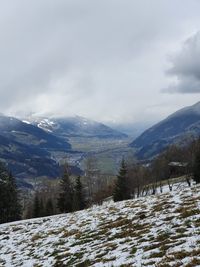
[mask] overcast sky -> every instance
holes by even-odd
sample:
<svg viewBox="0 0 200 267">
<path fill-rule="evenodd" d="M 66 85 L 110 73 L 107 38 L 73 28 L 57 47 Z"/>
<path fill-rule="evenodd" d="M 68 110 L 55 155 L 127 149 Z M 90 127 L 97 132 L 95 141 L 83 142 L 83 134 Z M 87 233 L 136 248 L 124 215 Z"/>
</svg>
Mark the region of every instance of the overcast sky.
<svg viewBox="0 0 200 267">
<path fill-rule="evenodd" d="M 129 123 L 144 121 L 158 121 L 174 111 L 184 106 L 192 104 L 200 100 L 200 0 L 73 0 L 7 0 L 0 3 L 0 112 L 12 114 L 21 114 L 31 112 L 39 114 L 51 113 L 57 115 L 69 115 L 76 114 L 104 122 Z"/>
</svg>

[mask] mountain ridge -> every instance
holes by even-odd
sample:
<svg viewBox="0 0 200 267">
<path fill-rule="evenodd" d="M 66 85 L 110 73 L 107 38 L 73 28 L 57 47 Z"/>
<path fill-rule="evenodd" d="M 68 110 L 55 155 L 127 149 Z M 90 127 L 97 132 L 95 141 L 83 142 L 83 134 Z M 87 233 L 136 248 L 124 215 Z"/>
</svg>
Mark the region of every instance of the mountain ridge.
<svg viewBox="0 0 200 267">
<path fill-rule="evenodd" d="M 30 123 L 44 130 L 52 133 L 60 137 L 67 139 L 67 137 L 87 137 L 108 138 L 124 138 L 128 137 L 127 135 L 119 131 L 115 130 L 108 126 L 102 123 L 92 120 L 80 116 L 62 117 L 45 117 L 30 116 L 28 117 L 23 118 L 24 122 Z"/>
<path fill-rule="evenodd" d="M 55 177 L 59 176 L 59 168 L 58 164 L 55 159 L 52 158 L 51 152 L 57 151 L 61 152 L 71 150 L 71 145 L 65 141 L 55 136 L 50 134 L 39 128 L 32 125 L 27 124 L 16 118 L 2 115 L 0 117 L 0 159 L 5 162 L 16 177 L 22 179 L 28 177 L 44 176 Z"/>
<path fill-rule="evenodd" d="M 197 138 L 200 134 L 200 102 L 198 102 L 191 106 L 186 107 L 177 111 L 170 115 L 165 119 L 154 125 L 145 131 L 130 144 L 130 146 L 136 149 L 136 154 L 139 159 L 146 159 L 155 156 L 162 151 L 169 145 L 178 143 L 186 137 L 191 138 Z"/>
<path fill-rule="evenodd" d="M 56 178 L 60 173 L 59 163 L 68 158 L 70 164 L 74 167 L 75 173 L 80 173 L 80 161 L 83 161 L 84 157 L 88 155 L 88 151 L 82 150 L 79 146 L 74 146 L 74 143 L 81 142 L 81 147 L 85 141 L 85 145 L 91 148 L 100 146 L 100 148 L 112 139 L 116 139 L 115 143 L 118 145 L 118 140 L 121 139 L 126 138 L 126 135 L 110 128 L 103 124 L 82 118 L 83 117 L 61 118 L 54 119 L 43 117 L 35 118 L 31 120 L 28 118 L 21 119 L 4 115 L 0 115 L 0 160 L 4 161 L 8 166 L 8 167 L 18 179 L 24 179 L 28 177 L 32 178 L 36 177 L 45 176 Z M 88 142 L 92 142 L 92 145 Z"/>
</svg>

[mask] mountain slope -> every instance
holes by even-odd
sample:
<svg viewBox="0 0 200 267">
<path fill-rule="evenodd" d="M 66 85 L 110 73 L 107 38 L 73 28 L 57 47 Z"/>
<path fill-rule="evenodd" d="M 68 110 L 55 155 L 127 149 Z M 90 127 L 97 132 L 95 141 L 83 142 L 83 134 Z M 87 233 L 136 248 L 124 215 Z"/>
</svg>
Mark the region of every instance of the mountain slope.
<svg viewBox="0 0 200 267">
<path fill-rule="evenodd" d="M 34 146 L 22 144 L 0 135 L 0 160 L 5 161 L 9 168 L 12 172 L 17 178 L 23 178 L 41 176 L 45 176 L 56 177 L 59 173 L 59 167 L 57 163 L 52 159 L 50 153 L 43 149 Z"/>
<path fill-rule="evenodd" d="M 195 105 L 181 109 L 168 117 L 164 120 L 157 124 L 147 130 L 132 142 L 130 146 L 135 148 L 137 151 L 137 156 L 140 158 L 148 158 L 153 156 L 157 154 L 161 151 L 167 146 L 177 142 L 181 142 L 186 136 L 195 137 L 200 136 L 200 102 L 195 104 Z"/>
<path fill-rule="evenodd" d="M 57 136 L 67 139 L 69 137 L 85 137 L 112 138 L 123 138 L 127 137 L 127 135 L 122 133 L 107 126 L 101 123 L 94 121 L 78 116 L 73 117 L 57 118 L 36 117 L 32 116 L 25 119 L 25 121 L 27 121 L 34 125 L 36 125 L 40 128 L 49 132 L 53 133 Z"/>
<path fill-rule="evenodd" d="M 22 178 L 42 176 L 55 177 L 59 175 L 59 167 L 57 163 L 68 157 L 70 164 L 77 166 L 76 170 L 80 175 L 80 169 L 78 169 L 83 161 L 85 156 L 87 156 L 89 152 L 98 152 L 109 148 L 110 147 L 119 147 L 122 141 L 126 140 L 126 135 L 112 129 L 100 123 L 88 120 L 82 117 L 62 118 L 39 118 L 33 117 L 25 118 L 24 121 L 11 117 L 0 115 L 0 160 L 3 159 L 16 177 Z"/>
<path fill-rule="evenodd" d="M 42 176 L 56 177 L 59 173 L 59 167 L 55 160 L 52 159 L 51 153 L 58 151 L 60 152 L 67 151 L 71 149 L 71 145 L 64 140 L 44 131 L 37 127 L 23 122 L 15 118 L 11 117 L 4 116 L 0 116 L 0 159 L 6 162 L 8 166 L 15 176 L 22 178 Z"/>
<path fill-rule="evenodd" d="M 0 133 L 1 135 L 10 139 L 17 142 L 28 145 L 31 144 L 36 146 L 40 146 L 40 148 L 44 148 L 50 150 L 48 151 L 55 150 L 62 150 L 60 151 L 66 150 L 71 148 L 70 144 L 63 140 L 33 125 L 25 123 L 16 118 L 4 116 L 0 116 Z"/>
<path fill-rule="evenodd" d="M 185 267 L 194 266 L 200 266 L 200 187 L 196 186 L 189 188 L 183 184 L 178 184 L 174 187 L 174 191 L 147 197 L 115 203 L 106 203 L 102 206 L 95 206 L 87 210 L 73 213 L 35 219 L 0 225 L 0 265 L 5 267 L 16 266 L 27 266 L 31 267 L 36 266 L 92 266 L 96 267 L 107 266 L 114 266 L 118 267 L 127 266 L 139 267 L 144 266 L 153 267 L 158 266 L 162 267 L 167 266 L 181 266 Z"/>
</svg>

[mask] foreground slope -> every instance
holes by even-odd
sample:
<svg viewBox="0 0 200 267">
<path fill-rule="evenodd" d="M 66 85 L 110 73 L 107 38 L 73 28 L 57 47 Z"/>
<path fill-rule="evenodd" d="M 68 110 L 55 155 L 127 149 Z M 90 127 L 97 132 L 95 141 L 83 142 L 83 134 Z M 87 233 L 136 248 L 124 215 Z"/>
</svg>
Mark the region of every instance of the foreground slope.
<svg viewBox="0 0 200 267">
<path fill-rule="evenodd" d="M 0 266 L 103 266 L 161 266 L 165 267 L 170 266 L 200 266 L 200 186 L 189 188 L 182 184 L 174 186 L 174 191 L 158 195 L 115 203 L 106 203 L 102 206 L 96 206 L 84 211 L 73 213 L 6 224 L 0 226 Z"/>
<path fill-rule="evenodd" d="M 132 142 L 130 146 L 135 148 L 137 151 L 137 155 L 139 159 L 149 158 L 156 155 L 160 152 L 164 150 L 168 145 L 179 142 L 184 142 L 184 139 L 191 137 L 191 138 L 200 136 L 200 102 L 195 104 L 195 105 L 181 109 L 171 115 L 164 120 L 153 126 L 147 130 Z"/>
</svg>

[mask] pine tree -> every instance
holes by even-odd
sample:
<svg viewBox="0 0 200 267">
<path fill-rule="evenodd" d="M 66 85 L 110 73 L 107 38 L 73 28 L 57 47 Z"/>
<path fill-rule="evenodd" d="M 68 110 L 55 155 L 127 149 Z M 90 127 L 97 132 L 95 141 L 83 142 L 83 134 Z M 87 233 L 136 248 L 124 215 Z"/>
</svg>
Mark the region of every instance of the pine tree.
<svg viewBox="0 0 200 267">
<path fill-rule="evenodd" d="M 45 215 L 48 216 L 55 214 L 54 213 L 53 205 L 52 200 L 53 199 L 49 198 L 46 203 L 45 210 Z"/>
<path fill-rule="evenodd" d="M 60 182 L 60 191 L 59 196 L 57 201 L 57 205 L 60 211 L 63 212 L 70 212 L 72 211 L 73 199 L 73 188 L 70 180 L 69 167 L 66 165 L 64 169 L 64 172 Z"/>
<path fill-rule="evenodd" d="M 8 171 L 3 163 L 0 163 L 0 215 L 1 213 L 0 219 L 0 223 L 10 222 L 13 221 L 21 219 L 21 209 L 19 200 L 18 195 L 17 184 L 16 186 L 15 178 Z"/>
<path fill-rule="evenodd" d="M 44 203 L 42 197 L 40 197 L 39 204 L 39 210 L 40 208 L 39 212 L 39 216 L 41 217 L 45 216 L 45 208 Z"/>
<path fill-rule="evenodd" d="M 127 174 L 127 170 L 124 158 L 121 163 L 121 168 L 120 166 L 119 175 L 118 173 L 117 178 L 113 194 L 113 198 L 115 202 L 125 200 L 130 198 L 130 195 L 128 187 Z"/>
<path fill-rule="evenodd" d="M 41 213 L 40 202 L 38 192 L 36 192 L 35 195 L 33 203 L 33 218 L 35 218 L 40 217 Z"/>
<path fill-rule="evenodd" d="M 7 222 L 7 207 L 8 209 L 7 200 L 7 184 L 8 174 L 6 170 L 4 165 L 0 162 L 0 223 L 4 223 Z"/>
<path fill-rule="evenodd" d="M 86 205 L 85 204 L 84 196 L 83 193 L 81 180 L 79 175 L 76 179 L 76 183 L 74 192 L 73 201 L 73 210 L 76 211 L 84 209 Z"/>
<path fill-rule="evenodd" d="M 193 179 L 197 182 L 195 183 L 200 183 L 200 149 L 198 149 L 195 154 L 195 156 L 193 168 Z"/>
<path fill-rule="evenodd" d="M 16 182 L 14 177 L 11 172 L 8 176 L 7 189 L 7 194 L 8 202 L 7 204 L 9 205 L 8 214 L 8 220 L 9 222 L 22 219 L 21 218 L 21 206 L 19 202 L 18 193 Z"/>
</svg>

